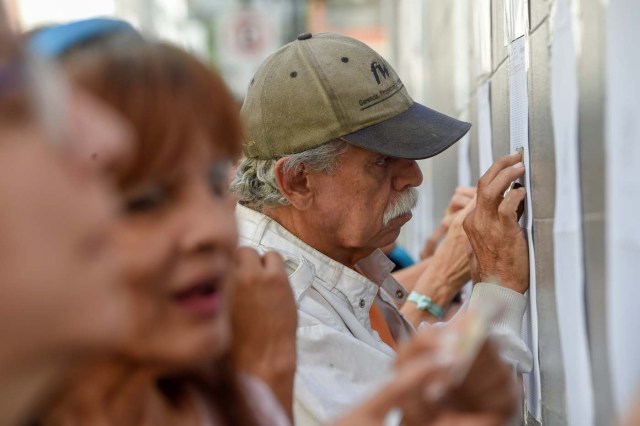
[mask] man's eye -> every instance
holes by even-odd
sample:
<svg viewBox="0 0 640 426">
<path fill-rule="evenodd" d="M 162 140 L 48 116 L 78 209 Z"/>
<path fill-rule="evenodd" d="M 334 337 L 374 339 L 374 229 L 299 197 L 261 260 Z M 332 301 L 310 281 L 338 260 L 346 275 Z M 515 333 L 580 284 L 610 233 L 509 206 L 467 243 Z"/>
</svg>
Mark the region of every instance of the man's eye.
<svg viewBox="0 0 640 426">
<path fill-rule="evenodd" d="M 388 165 L 390 158 L 391 157 L 385 156 L 383 157 L 379 157 L 375 162 L 376 165 L 384 167 Z"/>
<path fill-rule="evenodd" d="M 142 213 L 152 211 L 161 207 L 162 207 L 169 197 L 168 191 L 160 186 L 155 186 L 150 188 L 149 188 L 143 192 L 131 197 L 126 201 L 125 208 L 128 213 Z"/>
</svg>

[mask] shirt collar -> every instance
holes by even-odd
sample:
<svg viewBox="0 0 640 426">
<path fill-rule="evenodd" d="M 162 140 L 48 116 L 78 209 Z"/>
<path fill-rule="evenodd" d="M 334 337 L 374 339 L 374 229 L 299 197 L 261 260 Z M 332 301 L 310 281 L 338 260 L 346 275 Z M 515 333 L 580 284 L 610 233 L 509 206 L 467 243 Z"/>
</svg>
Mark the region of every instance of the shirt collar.
<svg viewBox="0 0 640 426">
<path fill-rule="evenodd" d="M 370 255 L 360 260 L 356 265 L 360 273 L 338 262 L 315 249 L 307 244 L 271 218 L 261 213 L 242 205 L 238 203 L 236 212 L 239 220 L 240 235 L 263 247 L 271 247 L 297 254 L 302 253 L 304 258 L 311 262 L 315 270 L 316 277 L 320 278 L 320 284 L 329 290 L 347 299 L 354 309 L 361 310 L 365 307 L 367 312 L 380 288 L 391 278 L 392 282 L 399 286 L 390 274 L 393 264 L 381 250 L 376 250 Z M 385 290 L 393 296 L 397 290 L 394 285 L 393 291 Z"/>
<path fill-rule="evenodd" d="M 356 263 L 356 268 L 385 290 L 397 305 L 401 305 L 405 302 L 408 295 L 408 291 L 394 279 L 390 272 L 394 269 L 395 265 L 379 248 L 370 255 L 362 259 Z"/>
</svg>

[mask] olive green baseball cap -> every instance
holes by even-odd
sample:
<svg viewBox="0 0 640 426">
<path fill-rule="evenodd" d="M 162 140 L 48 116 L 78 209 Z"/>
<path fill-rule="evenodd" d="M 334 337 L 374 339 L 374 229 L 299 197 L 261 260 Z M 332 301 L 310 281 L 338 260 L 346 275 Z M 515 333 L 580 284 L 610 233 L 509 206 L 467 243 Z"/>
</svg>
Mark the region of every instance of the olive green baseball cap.
<svg viewBox="0 0 640 426">
<path fill-rule="evenodd" d="M 304 32 L 293 42 L 286 45 L 267 58 L 251 80 L 241 112 L 247 126 L 247 136 L 243 152 L 248 158 L 272 159 L 314 148 L 341 137 L 352 144 L 374 152 L 398 158 L 423 159 L 439 154 L 465 135 L 472 125 L 433 110 L 413 101 L 394 69 L 378 54 L 364 43 L 349 37 L 333 33 L 310 34 Z"/>
</svg>

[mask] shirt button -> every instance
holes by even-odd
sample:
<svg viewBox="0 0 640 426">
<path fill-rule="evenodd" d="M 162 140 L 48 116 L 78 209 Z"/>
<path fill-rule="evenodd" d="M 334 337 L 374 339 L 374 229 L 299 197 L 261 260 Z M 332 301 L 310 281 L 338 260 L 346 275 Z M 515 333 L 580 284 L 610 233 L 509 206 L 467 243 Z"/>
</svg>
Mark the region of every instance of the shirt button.
<svg viewBox="0 0 640 426">
<path fill-rule="evenodd" d="M 404 297 L 404 294 L 402 290 L 397 290 L 396 293 L 396 297 L 401 299 L 402 298 Z"/>
<path fill-rule="evenodd" d="M 364 299 L 360 299 L 359 304 L 360 308 L 364 308 L 366 304 Z"/>
</svg>

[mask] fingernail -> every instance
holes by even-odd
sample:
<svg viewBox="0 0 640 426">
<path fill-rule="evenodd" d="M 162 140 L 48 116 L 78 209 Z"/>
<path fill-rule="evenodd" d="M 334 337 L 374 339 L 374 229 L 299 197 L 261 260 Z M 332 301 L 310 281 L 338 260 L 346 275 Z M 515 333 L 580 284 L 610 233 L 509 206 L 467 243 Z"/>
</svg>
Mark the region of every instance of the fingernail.
<svg viewBox="0 0 640 426">
<path fill-rule="evenodd" d="M 521 168 L 525 167 L 524 166 L 523 162 L 519 162 L 512 166 L 517 169 Z"/>
</svg>

